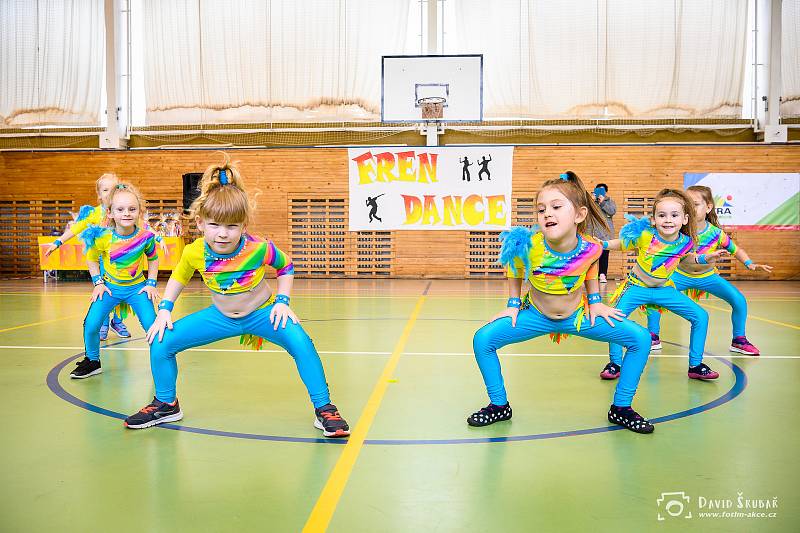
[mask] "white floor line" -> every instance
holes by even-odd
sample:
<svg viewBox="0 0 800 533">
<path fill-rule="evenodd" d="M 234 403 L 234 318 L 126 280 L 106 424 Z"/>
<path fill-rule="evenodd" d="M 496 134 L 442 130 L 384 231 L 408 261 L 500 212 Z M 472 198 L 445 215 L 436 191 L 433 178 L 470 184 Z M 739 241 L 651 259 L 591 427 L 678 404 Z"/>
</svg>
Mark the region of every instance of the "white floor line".
<svg viewBox="0 0 800 533">
<path fill-rule="evenodd" d="M 552 353 L 499 353 L 504 357 L 549 357 L 596 358 L 607 358 L 608 354 L 590 354 Z M 82 351 L 84 346 L 37 346 L 15 345 L 0 345 L 0 349 L 37 350 L 35 349 L 49 350 Z M 746 355 L 723 354 L 718 356 L 731 359 L 749 359 L 753 360 L 768 359 L 800 359 L 800 355 L 762 355 L 757 357 Z M 342 355 L 392 355 L 387 351 L 338 351 L 318 350 L 319 354 Z M 473 356 L 472 352 L 404 352 L 403 355 L 418 356 Z M 195 348 L 184 351 L 195 352 L 214 352 L 253 353 L 253 350 L 241 349 L 207 348 Z M 105 351 L 149 351 L 148 347 L 113 346 L 100 348 Z M 649 358 L 681 358 L 686 359 L 688 355 L 670 354 L 657 354 L 651 353 Z M 285 350 L 264 349 L 259 351 L 265 353 L 285 353 Z"/>
</svg>

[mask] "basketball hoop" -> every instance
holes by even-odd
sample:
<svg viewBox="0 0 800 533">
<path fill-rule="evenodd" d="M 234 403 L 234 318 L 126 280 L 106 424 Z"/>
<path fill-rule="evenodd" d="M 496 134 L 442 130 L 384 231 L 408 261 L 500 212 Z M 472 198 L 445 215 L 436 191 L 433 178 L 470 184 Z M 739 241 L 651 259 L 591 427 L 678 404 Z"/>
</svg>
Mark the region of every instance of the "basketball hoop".
<svg viewBox="0 0 800 533">
<path fill-rule="evenodd" d="M 443 97 L 424 97 L 418 99 L 417 103 L 421 110 L 421 119 L 443 119 L 443 109 L 447 99 Z"/>
</svg>

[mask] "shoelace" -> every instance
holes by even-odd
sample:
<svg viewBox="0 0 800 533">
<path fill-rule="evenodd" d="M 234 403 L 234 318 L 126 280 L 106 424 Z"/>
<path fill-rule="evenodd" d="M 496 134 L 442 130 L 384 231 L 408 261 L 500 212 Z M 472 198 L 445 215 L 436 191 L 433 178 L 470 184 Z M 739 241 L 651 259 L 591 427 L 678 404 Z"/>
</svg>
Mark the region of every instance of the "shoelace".
<svg viewBox="0 0 800 533">
<path fill-rule="evenodd" d="M 338 421 L 342 420 L 341 416 L 340 416 L 338 411 L 324 411 L 319 414 L 327 421 L 331 420 Z"/>
<path fill-rule="evenodd" d="M 159 408 L 155 405 L 153 404 L 149 404 L 151 405 L 146 406 L 140 410 L 141 413 L 148 414 L 153 412 Z"/>
</svg>

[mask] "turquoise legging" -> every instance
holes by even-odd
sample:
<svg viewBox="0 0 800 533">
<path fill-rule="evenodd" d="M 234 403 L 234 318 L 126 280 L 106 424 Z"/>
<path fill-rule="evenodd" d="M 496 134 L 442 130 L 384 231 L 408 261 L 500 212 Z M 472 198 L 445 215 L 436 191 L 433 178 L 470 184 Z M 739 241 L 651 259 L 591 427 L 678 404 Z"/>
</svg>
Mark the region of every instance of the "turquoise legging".
<svg viewBox="0 0 800 533">
<path fill-rule="evenodd" d="M 147 331 L 155 320 L 155 313 L 153 303 L 145 293 L 138 293 L 146 285 L 144 281 L 133 286 L 124 286 L 106 282 L 106 286 L 112 294 L 104 293 L 102 298 L 92 302 L 84 321 L 84 340 L 86 355 L 90 360 L 99 360 L 99 332 L 101 327 L 108 319 L 110 311 L 120 303 L 124 302 L 129 304 L 138 318 L 144 330 Z"/>
<path fill-rule="evenodd" d="M 184 317 L 174 323 L 173 330 L 165 330 L 162 342 L 154 339 L 150 350 L 151 368 L 155 386 L 155 395 L 158 400 L 170 403 L 175 400 L 178 369 L 176 358 L 178 352 L 227 338 L 247 334 L 257 335 L 285 349 L 294 359 L 300 375 L 315 408 L 323 406 L 331 402 L 322 364 L 312 341 L 300 324 L 295 324 L 289 319 L 285 327 L 274 330 L 269 321 L 269 314 L 274 304 L 239 318 L 231 318 L 223 315 L 214 305 Z"/>
<path fill-rule="evenodd" d="M 504 406 L 508 401 L 497 350 L 509 344 L 521 342 L 549 333 L 564 333 L 601 341 L 617 341 L 628 348 L 619 383 L 617 385 L 613 403 L 621 407 L 630 406 L 650 351 L 650 337 L 646 329 L 629 320 L 614 321 L 615 327 L 610 326 L 604 318 L 596 318 L 594 327 L 590 325 L 588 317 L 584 316 L 579 333 L 574 324 L 578 311 L 567 318 L 559 320 L 548 318 L 533 306 L 520 311 L 517 318 L 516 327 L 512 327 L 510 317 L 505 317 L 486 324 L 475 333 L 473 344 L 475 357 L 483 377 L 491 403 Z"/>
<path fill-rule="evenodd" d="M 671 278 L 678 290 L 683 291 L 690 289 L 699 289 L 715 296 L 727 302 L 732 308 L 732 337 L 745 336 L 747 309 L 747 302 L 743 294 L 733 285 L 718 274 L 714 274 L 700 278 L 686 276 L 677 271 L 672 274 Z M 648 329 L 657 336 L 660 332 L 661 313 L 651 311 L 648 315 Z"/>
<path fill-rule="evenodd" d="M 652 288 L 635 285 L 628 283 L 616 306 L 627 318 L 634 309 L 646 304 L 656 304 L 669 310 L 687 320 L 691 323 L 691 330 L 689 352 L 689 366 L 692 367 L 702 363 L 708 324 L 708 313 L 687 296 L 671 286 Z M 611 342 L 609 349 L 611 362 L 622 365 L 622 346 Z"/>
<path fill-rule="evenodd" d="M 121 323 L 122 321 L 121 317 L 119 317 L 117 312 L 115 308 L 113 316 L 113 323 Z M 101 256 L 99 262 L 99 267 L 101 275 L 105 274 L 104 264 Z M 110 316 L 106 316 L 103 321 L 102 326 L 109 327 Z"/>
</svg>

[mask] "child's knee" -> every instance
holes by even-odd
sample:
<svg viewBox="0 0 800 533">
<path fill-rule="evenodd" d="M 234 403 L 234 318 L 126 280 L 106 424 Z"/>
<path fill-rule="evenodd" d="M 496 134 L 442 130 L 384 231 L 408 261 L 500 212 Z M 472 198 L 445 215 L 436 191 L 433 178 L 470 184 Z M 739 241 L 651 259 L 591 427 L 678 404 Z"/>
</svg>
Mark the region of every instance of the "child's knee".
<svg viewBox="0 0 800 533">
<path fill-rule="evenodd" d="M 174 337 L 169 330 L 165 330 L 163 338 L 160 342 L 157 335 L 150 347 L 150 356 L 151 360 L 163 360 L 171 358 L 174 358 L 176 352 L 172 341 Z"/>
<path fill-rule="evenodd" d="M 473 340 L 473 350 L 476 355 L 485 353 L 491 350 L 493 343 L 493 337 L 490 326 L 486 325 L 475 332 Z"/>
<path fill-rule="evenodd" d="M 696 305 L 694 311 L 691 321 L 693 324 L 697 324 L 708 323 L 709 315 L 707 311 L 698 305 Z"/>
<path fill-rule="evenodd" d="M 626 323 L 623 327 L 627 327 L 627 332 L 630 337 L 631 341 L 634 346 L 649 346 L 651 342 L 649 331 L 635 323 Z"/>
<path fill-rule="evenodd" d="M 743 294 L 737 290 L 732 293 L 730 300 L 731 306 L 740 309 L 747 310 L 747 301 Z"/>
</svg>

